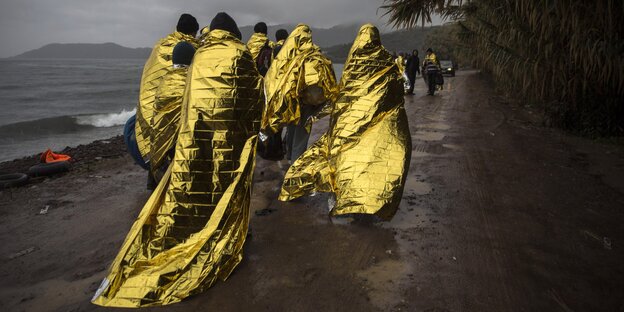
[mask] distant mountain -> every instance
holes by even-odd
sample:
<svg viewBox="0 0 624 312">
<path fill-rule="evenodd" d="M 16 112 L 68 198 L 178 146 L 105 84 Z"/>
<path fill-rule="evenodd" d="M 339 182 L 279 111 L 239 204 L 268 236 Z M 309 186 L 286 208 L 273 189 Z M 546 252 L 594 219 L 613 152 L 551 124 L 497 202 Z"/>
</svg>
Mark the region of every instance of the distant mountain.
<svg viewBox="0 0 624 312">
<path fill-rule="evenodd" d="M 382 43 L 387 50 L 398 53 L 400 52 L 409 53 L 414 49 L 418 49 L 422 58 L 427 47 L 424 46 L 426 37 L 434 29 L 438 26 L 437 26 L 423 28 L 419 27 L 413 29 L 397 31 L 388 33 L 381 33 L 381 39 Z M 335 63 L 343 63 L 346 59 L 354 38 L 343 43 L 322 49 L 328 57 Z"/>
<path fill-rule="evenodd" d="M 76 58 L 99 59 L 113 59 L 136 58 L 146 59 L 151 54 L 151 48 L 127 48 L 114 43 L 90 44 L 75 43 L 71 44 L 65 44 L 53 43 L 34 50 L 29 51 L 16 56 L 13 58 Z"/>
<path fill-rule="evenodd" d="M 361 25 L 357 24 L 352 24 L 348 25 L 340 25 L 329 28 L 328 29 L 311 27 L 313 39 L 314 43 L 321 47 L 328 47 L 353 41 Z M 297 25 L 282 24 L 278 25 L 268 25 L 268 35 L 271 41 L 275 41 L 275 32 L 281 28 L 285 29 L 290 33 Z M 245 43 L 253 33 L 253 26 L 244 26 L 240 28 L 243 40 Z"/>
</svg>

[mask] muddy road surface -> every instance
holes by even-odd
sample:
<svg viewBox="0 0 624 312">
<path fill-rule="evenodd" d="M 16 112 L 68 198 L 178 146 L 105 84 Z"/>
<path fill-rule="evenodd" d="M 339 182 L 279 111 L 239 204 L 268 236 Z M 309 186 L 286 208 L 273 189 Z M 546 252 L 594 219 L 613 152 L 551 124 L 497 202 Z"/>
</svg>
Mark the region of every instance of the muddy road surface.
<svg viewBox="0 0 624 312">
<path fill-rule="evenodd" d="M 170 311 L 624 311 L 624 150 L 621 146 L 574 137 L 539 125 L 531 109 L 512 104 L 495 94 L 477 72 L 460 72 L 456 78 L 447 78 L 445 89 L 432 97 L 426 95 L 423 81 L 418 82 L 415 96 L 405 97 L 413 141 L 411 167 L 399 211 L 391 222 L 372 223 L 364 220 L 328 219 L 326 194 L 286 203 L 275 200 L 287 164 L 262 160 L 257 161 L 252 209 L 263 213 L 251 215 L 252 238 L 246 242 L 244 260 L 227 281 L 220 282 L 204 293 L 167 307 L 144 310 Z M 145 189 L 145 173 L 125 155 L 85 163 L 66 175 L 0 193 L 0 303 L 5 311 L 109 311 L 89 302 L 149 194 Z M 318 137 L 328 125 L 325 120 L 315 126 L 314 137 Z"/>
</svg>

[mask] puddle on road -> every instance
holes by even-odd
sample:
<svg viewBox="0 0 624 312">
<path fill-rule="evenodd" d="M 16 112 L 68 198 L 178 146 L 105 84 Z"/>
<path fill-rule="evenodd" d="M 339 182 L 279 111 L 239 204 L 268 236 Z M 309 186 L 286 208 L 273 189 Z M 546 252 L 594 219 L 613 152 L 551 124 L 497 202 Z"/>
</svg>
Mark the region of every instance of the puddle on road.
<svg viewBox="0 0 624 312">
<path fill-rule="evenodd" d="M 442 144 L 443 147 L 450 149 L 456 150 L 460 150 L 462 149 L 461 146 L 453 144 Z"/>
<path fill-rule="evenodd" d="M 438 141 L 442 140 L 445 136 L 445 134 L 440 132 L 420 131 L 416 131 L 416 133 L 412 135 L 412 139 L 415 139 L 425 141 Z"/>
<path fill-rule="evenodd" d="M 376 307 L 384 311 L 388 311 L 402 302 L 402 294 L 401 290 L 407 288 L 410 283 L 409 275 L 413 270 L 407 262 L 392 259 L 388 259 L 378 263 L 370 267 L 363 271 L 358 272 L 357 276 L 365 282 L 368 294 L 372 304 Z M 388 250 L 387 253 L 397 253 L 397 251 Z"/>
<path fill-rule="evenodd" d="M 409 194 L 421 195 L 425 195 L 431 193 L 432 189 L 432 188 L 429 184 L 425 182 L 415 181 L 411 181 L 408 179 L 405 186 L 404 193 Z"/>
<path fill-rule="evenodd" d="M 423 157 L 430 156 L 430 154 L 425 152 L 417 151 L 412 151 L 411 156 L 412 158 L 419 157 Z"/>
<path fill-rule="evenodd" d="M 417 128 L 429 129 L 440 130 L 446 130 L 450 129 L 450 126 L 447 124 L 439 122 L 435 122 L 433 123 L 428 123 L 417 125 Z"/>
</svg>

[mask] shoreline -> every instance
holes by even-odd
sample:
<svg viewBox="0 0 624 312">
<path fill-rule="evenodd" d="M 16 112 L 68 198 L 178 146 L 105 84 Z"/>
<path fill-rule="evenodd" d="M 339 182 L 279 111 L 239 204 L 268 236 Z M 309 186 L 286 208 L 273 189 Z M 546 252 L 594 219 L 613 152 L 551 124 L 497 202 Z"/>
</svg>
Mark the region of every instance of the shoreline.
<svg viewBox="0 0 624 312">
<path fill-rule="evenodd" d="M 80 167 L 105 158 L 118 158 L 127 154 L 127 150 L 122 135 L 118 135 L 107 139 L 102 139 L 93 141 L 87 144 L 80 144 L 74 147 L 67 146 L 62 150 L 52 152 L 68 155 L 72 157 L 71 163 L 73 168 Z M 39 157 L 44 150 L 40 153 L 10 160 L 0 162 L 0 174 L 19 173 L 26 173 L 30 167 L 39 163 Z"/>
</svg>

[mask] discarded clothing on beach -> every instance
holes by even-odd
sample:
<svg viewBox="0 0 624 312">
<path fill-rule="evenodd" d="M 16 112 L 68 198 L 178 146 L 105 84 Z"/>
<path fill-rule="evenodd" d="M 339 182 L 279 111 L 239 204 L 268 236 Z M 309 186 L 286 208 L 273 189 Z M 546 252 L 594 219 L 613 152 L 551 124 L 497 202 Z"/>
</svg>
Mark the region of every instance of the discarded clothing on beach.
<svg viewBox="0 0 624 312">
<path fill-rule="evenodd" d="M 395 214 L 401 199 L 411 157 L 411 140 L 407 118 L 404 108 L 402 70 L 394 60 L 392 56 L 381 44 L 379 32 L 372 24 L 362 26 L 348 55 L 340 83 L 340 95 L 331 113 L 329 129 L 319 140 L 294 162 L 286 174 L 279 199 L 283 201 L 291 200 L 317 191 L 334 193 L 336 197 L 335 207 L 331 211 L 332 216 L 356 213 L 375 215 L 385 220 L 391 219 Z"/>
<path fill-rule="evenodd" d="M 153 116 L 153 108 L 156 92 L 161 79 L 172 65 L 172 52 L 177 43 L 181 41 L 186 41 L 195 45 L 197 44 L 195 37 L 176 31 L 159 41 L 154 47 L 143 69 L 139 94 L 139 102 L 136 113 L 136 123 L 135 134 L 138 147 L 141 154 L 146 161 L 149 160 L 150 150 L 151 120 Z"/>
<path fill-rule="evenodd" d="M 113 263 L 107 276 L 93 298 L 94 304 L 118 307 L 141 307 L 171 304 L 209 288 L 218 278 L 225 281 L 242 259 L 242 249 L 247 234 L 256 145 L 263 105 L 262 81 L 244 44 L 229 31 L 214 28 L 206 37 L 206 44 L 198 49 L 188 73 L 188 85 L 184 100 L 174 158 L 165 175 L 139 215 Z"/>
<path fill-rule="evenodd" d="M 285 125 L 299 123 L 301 116 L 301 105 L 306 105 L 330 107 L 337 97 L 338 91 L 336 80 L 331 61 L 321 53 L 320 48 L 313 43 L 311 31 L 307 25 L 299 24 L 285 41 L 279 53 L 275 58 L 264 79 L 266 99 L 266 105 L 261 128 L 273 133 L 278 133 Z M 329 109 L 323 110 L 319 109 L 319 114 L 330 111 Z M 309 89 L 320 90 L 320 92 L 307 92 Z M 309 96 L 311 94 L 320 96 Z"/>
</svg>

